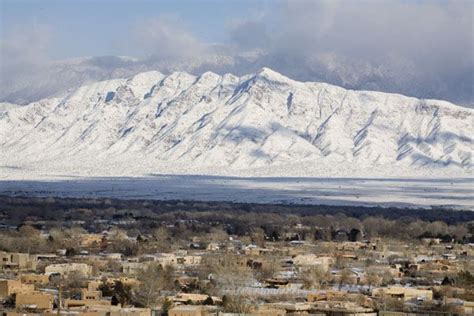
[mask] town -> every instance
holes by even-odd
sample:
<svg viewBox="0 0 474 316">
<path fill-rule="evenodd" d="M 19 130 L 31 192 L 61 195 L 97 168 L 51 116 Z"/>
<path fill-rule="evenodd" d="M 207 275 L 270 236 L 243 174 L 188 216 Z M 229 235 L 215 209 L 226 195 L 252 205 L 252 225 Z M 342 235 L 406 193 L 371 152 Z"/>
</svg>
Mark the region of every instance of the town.
<svg viewBox="0 0 474 316">
<path fill-rule="evenodd" d="M 105 199 L 79 199 L 0 197 L 0 310 L 6 316 L 27 315 L 142 316 L 258 315 L 263 316 L 278 315 L 466 315 L 474 313 L 474 220 L 472 213 L 460 211 L 367 209 L 293 206 L 250 205 L 219 202 L 171 201 L 125 201 Z"/>
</svg>

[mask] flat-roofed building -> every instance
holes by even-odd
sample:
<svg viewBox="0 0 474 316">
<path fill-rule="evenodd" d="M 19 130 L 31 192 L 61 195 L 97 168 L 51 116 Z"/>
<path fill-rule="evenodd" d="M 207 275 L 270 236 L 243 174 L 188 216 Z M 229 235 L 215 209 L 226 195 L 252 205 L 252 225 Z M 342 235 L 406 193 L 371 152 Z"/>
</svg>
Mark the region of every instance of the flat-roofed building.
<svg viewBox="0 0 474 316">
<path fill-rule="evenodd" d="M 97 290 L 82 289 L 81 292 L 81 299 L 84 300 L 101 300 L 102 298 L 102 292 Z"/>
<path fill-rule="evenodd" d="M 30 284 L 23 284 L 21 281 L 17 280 L 0 280 L 0 297 L 4 298 L 9 296 L 13 294 L 24 293 L 29 293 L 34 291 L 34 285 Z"/>
<path fill-rule="evenodd" d="M 428 301 L 433 299 L 433 291 L 428 289 L 421 289 L 405 287 L 399 287 L 393 286 L 395 287 L 377 288 L 372 290 L 372 296 L 384 298 L 385 297 L 396 298 L 402 300 L 413 300 L 413 299 L 417 300 Z"/>
<path fill-rule="evenodd" d="M 298 255 L 293 258 L 293 261 L 294 265 L 299 266 L 315 266 L 320 267 L 322 271 L 327 272 L 329 269 L 330 264 L 333 262 L 333 258 L 324 256 L 325 257 L 318 257 L 317 255 L 313 254 L 304 254 L 302 255 Z"/>
<path fill-rule="evenodd" d="M 211 306 L 197 305 L 179 305 L 172 308 L 168 311 L 168 315 L 171 316 L 211 316 L 218 315 L 217 309 L 216 308 Z"/>
<path fill-rule="evenodd" d="M 65 263 L 61 264 L 54 264 L 46 266 L 45 270 L 45 274 L 49 276 L 49 275 L 54 274 L 59 274 L 62 276 L 67 276 L 73 273 L 77 273 L 82 275 L 85 276 L 90 276 L 92 273 L 92 268 L 90 265 L 83 263 Z"/>
<path fill-rule="evenodd" d="M 15 300 L 15 306 L 18 308 L 27 308 L 45 310 L 53 308 L 54 298 L 52 294 L 37 292 L 31 292 L 29 293 L 17 293 Z"/>
<path fill-rule="evenodd" d="M 47 284 L 49 281 L 49 276 L 44 274 L 22 274 L 20 277 L 21 282 L 25 284 L 41 284 L 39 285 Z"/>
<path fill-rule="evenodd" d="M 37 260 L 35 256 L 25 253 L 9 253 L 11 252 L 0 251 L 0 270 L 35 270 L 36 268 Z"/>
</svg>

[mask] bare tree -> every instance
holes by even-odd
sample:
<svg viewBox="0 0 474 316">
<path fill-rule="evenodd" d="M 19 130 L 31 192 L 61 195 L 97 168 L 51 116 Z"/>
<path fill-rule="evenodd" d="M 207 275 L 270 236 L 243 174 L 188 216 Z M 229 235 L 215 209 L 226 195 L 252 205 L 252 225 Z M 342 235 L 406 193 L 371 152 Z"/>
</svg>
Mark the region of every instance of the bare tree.
<svg viewBox="0 0 474 316">
<path fill-rule="evenodd" d="M 243 314 L 247 314 L 251 312 L 253 307 L 250 301 L 246 298 L 241 295 L 227 296 L 226 294 L 223 298 L 223 306 L 224 312 L 230 313 Z"/>
<path fill-rule="evenodd" d="M 241 265 L 239 259 L 235 256 L 229 256 L 229 255 L 222 258 L 206 258 L 206 265 L 210 273 L 210 280 L 216 285 L 218 289 L 235 289 L 244 286 L 249 286 L 255 283 L 256 280 L 250 269 L 245 265 Z"/>
<path fill-rule="evenodd" d="M 165 227 L 160 227 L 153 232 L 153 237 L 155 241 L 156 241 L 155 246 L 157 246 L 157 250 L 161 252 L 167 252 L 171 250 L 171 244 L 172 236 L 169 230 Z"/>
<path fill-rule="evenodd" d="M 366 281 L 368 286 L 369 284 L 369 289 L 371 289 L 373 285 L 374 286 L 379 286 L 382 280 L 382 278 L 378 275 L 379 274 L 369 268 L 367 269 L 366 270 Z"/>
<path fill-rule="evenodd" d="M 306 288 L 311 289 L 315 288 L 317 289 L 321 289 L 322 285 L 328 280 L 328 275 L 322 268 L 318 266 L 316 266 L 309 268 L 305 273 L 304 281 Z"/>
<path fill-rule="evenodd" d="M 141 283 L 135 291 L 135 297 L 136 301 L 148 307 L 155 307 L 162 303 L 162 291 L 167 290 L 172 290 L 174 287 L 174 269 L 170 266 L 161 267 L 161 265 L 154 263 L 149 265 L 138 274 L 138 279 Z"/>
<path fill-rule="evenodd" d="M 352 282 L 352 275 L 350 270 L 345 268 L 340 271 L 339 278 L 339 289 L 341 289 L 344 284 L 351 284 Z"/>
</svg>

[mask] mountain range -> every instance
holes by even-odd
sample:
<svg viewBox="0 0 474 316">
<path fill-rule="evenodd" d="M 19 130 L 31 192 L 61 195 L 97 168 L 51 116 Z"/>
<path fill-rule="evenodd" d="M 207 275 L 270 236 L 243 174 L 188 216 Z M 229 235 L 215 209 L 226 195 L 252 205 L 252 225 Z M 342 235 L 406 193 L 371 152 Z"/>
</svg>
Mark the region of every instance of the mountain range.
<svg viewBox="0 0 474 316">
<path fill-rule="evenodd" d="M 411 176 L 417 175 L 442 176 L 464 176 L 472 174 L 473 128 L 474 110 L 438 100 L 419 99 L 402 95 L 370 91 L 355 91 L 320 82 L 301 82 L 290 79 L 268 68 L 263 68 L 254 74 L 239 76 L 206 72 L 198 76 L 179 71 L 165 75 L 157 71 L 144 72 L 125 79 L 115 79 L 97 82 L 66 90 L 54 96 L 24 105 L 9 103 L 0 103 L 0 173 L 5 178 L 25 178 L 51 176 L 136 176 L 162 173 L 211 174 L 258 176 Z"/>
<path fill-rule="evenodd" d="M 395 62 L 395 64 L 373 64 L 357 60 L 349 60 L 330 54 L 316 54 L 306 58 L 293 58 L 289 56 L 269 53 L 262 51 L 232 52 L 221 47 L 213 47 L 213 52 L 189 59 L 159 58 L 136 58 L 124 56 L 98 56 L 49 61 L 37 65 L 29 64 L 21 66 L 19 72 L 5 71 L 0 78 L 0 102 L 9 102 L 23 105 L 46 98 L 52 97 L 66 90 L 72 90 L 84 85 L 99 81 L 131 77 L 139 73 L 157 70 L 167 75 L 179 70 L 194 75 L 199 75 L 206 71 L 212 71 L 218 74 L 232 73 L 239 76 L 254 72 L 263 67 L 268 67 L 296 80 L 305 81 L 318 81 L 340 86 L 348 89 L 381 91 L 392 93 L 399 93 L 420 98 L 433 98 L 447 100 L 466 107 L 474 108 L 472 67 L 463 67 L 456 76 L 442 77 L 428 74 L 415 68 L 409 63 Z"/>
</svg>

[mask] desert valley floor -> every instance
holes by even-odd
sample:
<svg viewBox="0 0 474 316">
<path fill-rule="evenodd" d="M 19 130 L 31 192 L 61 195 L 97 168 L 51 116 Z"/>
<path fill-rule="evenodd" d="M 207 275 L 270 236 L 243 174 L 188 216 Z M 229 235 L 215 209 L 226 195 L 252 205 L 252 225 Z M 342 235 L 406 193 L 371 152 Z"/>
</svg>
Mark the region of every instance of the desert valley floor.
<svg viewBox="0 0 474 316">
<path fill-rule="evenodd" d="M 239 177 L 184 175 L 151 175 L 146 177 L 120 177 L 70 178 L 50 180 L 28 180 L 22 181 L 8 180 L 0 181 L 0 195 L 20 196 L 25 195 L 42 197 L 46 196 L 69 197 L 105 197 L 127 199 L 150 199 L 169 200 L 176 199 L 206 201 L 226 201 L 252 203 L 315 204 L 328 205 L 390 206 L 407 207 L 437 207 L 474 210 L 474 191 L 472 178 L 421 178 L 416 179 L 404 178 L 345 178 L 261 177 Z"/>
</svg>

